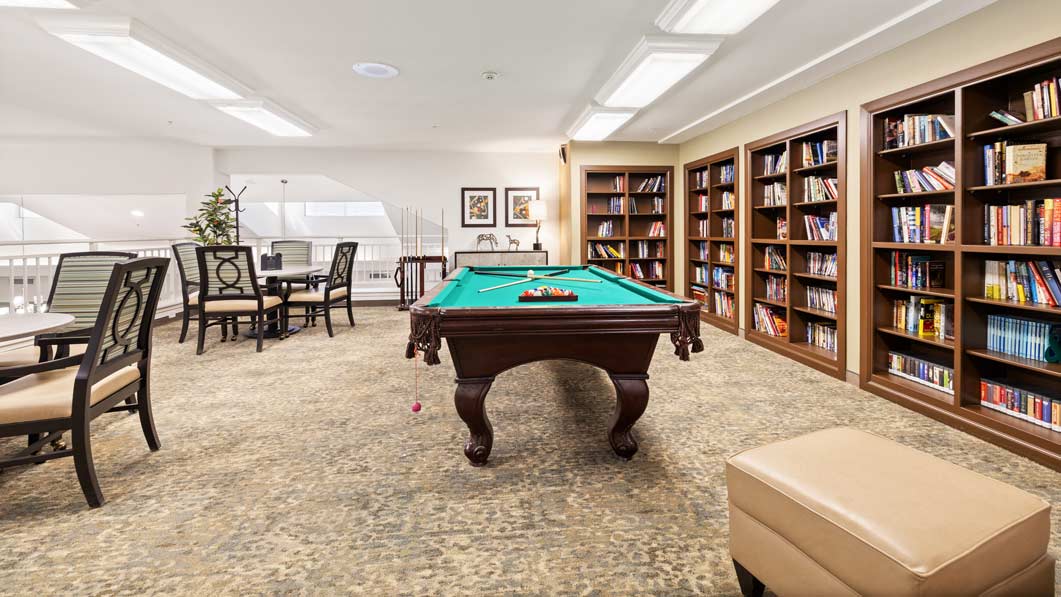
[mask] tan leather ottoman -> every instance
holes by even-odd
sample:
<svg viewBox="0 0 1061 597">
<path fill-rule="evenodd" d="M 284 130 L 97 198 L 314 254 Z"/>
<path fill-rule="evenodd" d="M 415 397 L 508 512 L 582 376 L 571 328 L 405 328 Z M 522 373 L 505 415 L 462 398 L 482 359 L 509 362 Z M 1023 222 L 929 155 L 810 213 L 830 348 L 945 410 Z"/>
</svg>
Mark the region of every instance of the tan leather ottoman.
<svg viewBox="0 0 1061 597">
<path fill-rule="evenodd" d="M 875 435 L 847 428 L 835 428 L 745 451 L 728 459 L 726 468 L 730 518 L 730 551 L 745 595 L 762 594 L 764 584 L 778 595 L 992 595 L 1054 595 L 1054 559 L 1046 552 L 1050 533 L 1050 504 L 1026 492 Z"/>
</svg>

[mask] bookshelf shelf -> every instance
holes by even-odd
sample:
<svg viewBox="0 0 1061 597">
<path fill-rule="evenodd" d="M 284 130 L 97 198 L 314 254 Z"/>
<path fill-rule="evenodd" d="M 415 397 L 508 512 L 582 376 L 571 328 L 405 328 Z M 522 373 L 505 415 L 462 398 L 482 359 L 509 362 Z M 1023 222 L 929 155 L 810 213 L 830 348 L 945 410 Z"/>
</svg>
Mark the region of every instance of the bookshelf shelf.
<svg viewBox="0 0 1061 597">
<path fill-rule="evenodd" d="M 882 157 L 899 156 L 907 156 L 911 154 L 924 153 L 953 149 L 954 143 L 953 137 L 942 140 L 895 148 L 878 151 L 877 154 Z"/>
<path fill-rule="evenodd" d="M 641 281 L 664 285 L 671 290 L 673 245 L 669 235 L 672 228 L 671 212 L 672 208 L 673 168 L 665 166 L 583 166 L 581 170 L 582 184 L 582 213 L 583 263 L 594 264 L 635 278 L 635 264 L 641 268 L 645 276 Z M 612 225 L 611 236 L 601 236 L 596 233 L 608 224 Z M 662 225 L 665 233 L 661 236 L 651 235 L 656 225 Z M 642 213 L 629 213 L 635 201 L 638 208 L 650 210 Z M 639 248 L 643 246 L 654 257 L 640 257 Z M 658 273 L 649 269 L 658 261 L 662 270 Z M 648 188 L 659 188 L 663 190 L 639 191 L 643 184 Z M 597 244 L 611 254 L 606 257 L 598 249 Z M 654 205 L 656 198 L 662 198 L 662 206 Z M 663 209 L 655 214 L 652 209 Z"/>
<path fill-rule="evenodd" d="M 1061 179 L 1049 179 L 1041 181 L 992 185 L 986 185 L 970 186 L 965 189 L 971 192 L 1006 192 L 1012 190 L 1017 190 L 1044 187 L 1050 187 L 1061 186 Z"/>
<path fill-rule="evenodd" d="M 905 193 L 887 193 L 876 196 L 879 199 L 884 200 L 921 198 L 930 197 L 949 196 L 954 194 L 954 190 L 940 190 L 936 191 L 928 191 Z"/>
<path fill-rule="evenodd" d="M 1052 117 L 1048 118 L 1011 125 L 991 128 L 974 132 L 967 135 L 967 139 L 974 140 L 985 138 L 990 138 L 994 139 L 1005 138 L 1009 136 L 1034 134 L 1043 131 L 1050 131 L 1061 130 L 1061 117 Z"/>
<path fill-rule="evenodd" d="M 739 308 L 736 274 L 736 268 L 741 257 L 736 239 L 732 236 L 739 228 L 739 214 L 735 208 L 739 205 L 736 178 L 738 166 L 738 150 L 734 148 L 684 164 L 685 185 L 689 190 L 686 194 L 686 295 L 702 302 L 701 316 L 703 321 L 734 334 L 738 332 Z M 727 288 L 716 287 L 716 277 L 721 279 Z"/>
<path fill-rule="evenodd" d="M 745 144 L 745 215 L 749 232 L 745 250 L 745 275 L 749 287 L 745 307 L 751 315 L 746 338 L 839 379 L 846 378 L 846 184 L 846 111 Z M 755 308 L 756 303 L 774 307 L 766 318 L 775 320 L 772 327 L 780 329 L 779 318 L 787 324 L 787 335 L 778 337 L 761 332 L 755 321 L 764 310 Z M 811 269 L 811 262 L 835 260 L 837 277 L 819 275 L 823 270 Z M 835 312 L 812 308 L 811 294 L 816 297 L 828 296 L 835 304 Z M 764 299 L 768 287 L 784 286 L 787 302 Z M 780 159 L 785 154 L 783 173 L 762 175 Z M 784 200 L 784 205 L 766 205 L 768 198 Z M 782 260 L 788 265 L 784 271 L 776 271 Z M 814 187 L 811 176 L 822 180 Z M 836 240 L 813 240 L 824 236 Z M 817 229 L 830 231 L 819 236 Z M 783 229 L 785 238 L 777 238 Z"/>
<path fill-rule="evenodd" d="M 1025 94 L 1037 84 L 1061 75 L 1061 39 L 1056 39 L 862 105 L 862 262 L 867 273 L 861 281 L 861 385 L 864 389 L 1061 471 L 1061 433 L 981 404 L 981 380 L 989 380 L 1034 392 L 1042 390 L 1052 399 L 1061 399 L 1061 365 L 1020 357 L 988 349 L 988 317 L 1004 315 L 1061 325 L 1061 308 L 985 297 L 989 261 L 1025 263 L 1044 260 L 1061 264 L 1061 248 L 1054 246 L 1016 246 L 983 244 L 986 208 L 1052 198 L 1061 193 L 1061 116 L 1003 126 L 989 114 L 993 111 L 1025 112 Z M 1045 180 L 1013 184 L 985 185 L 985 146 L 998 142 L 1018 143 L 1029 140 L 1047 144 Z M 926 203 L 954 206 L 954 244 L 893 243 L 892 208 Z M 912 297 L 952 304 L 953 338 L 923 337 L 892 327 L 892 302 Z M 885 150 L 886 121 L 927 114 L 953 115 L 953 138 L 923 146 Z M 891 251 L 928 255 L 945 266 L 946 289 L 912 290 L 890 284 Z M 950 369 L 954 395 L 896 375 L 888 369 L 890 352 L 899 352 Z M 895 194 L 895 171 L 936 167 L 944 160 L 953 163 L 955 189 L 926 193 Z"/>
</svg>

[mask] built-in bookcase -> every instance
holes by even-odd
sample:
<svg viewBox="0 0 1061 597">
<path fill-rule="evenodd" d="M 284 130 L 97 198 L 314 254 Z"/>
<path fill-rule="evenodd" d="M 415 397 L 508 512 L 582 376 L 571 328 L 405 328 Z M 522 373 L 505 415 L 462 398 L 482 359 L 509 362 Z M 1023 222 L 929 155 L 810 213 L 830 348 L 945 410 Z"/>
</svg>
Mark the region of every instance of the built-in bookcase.
<svg viewBox="0 0 1061 597">
<path fill-rule="evenodd" d="M 581 170 L 582 180 L 582 213 L 583 263 L 596 265 L 643 281 L 650 284 L 673 290 L 673 247 L 670 241 L 672 201 L 673 168 L 668 166 L 583 166 Z"/>
<path fill-rule="evenodd" d="M 732 333 L 737 334 L 739 317 L 739 286 L 738 282 L 739 254 L 738 244 L 739 218 L 738 186 L 736 180 L 738 169 L 738 149 L 734 148 L 685 165 L 688 220 L 686 226 L 687 285 L 686 294 L 702 303 L 701 316 L 703 320 Z"/>
<path fill-rule="evenodd" d="M 1044 260 L 1061 265 L 1061 247 L 1030 244 L 1009 246 L 990 241 L 1001 222 L 991 223 L 991 210 L 1061 197 L 1061 118 L 1056 117 L 1006 125 L 989 115 L 993 111 L 1025 112 L 1024 93 L 1046 80 L 1061 76 L 1061 40 L 1055 40 L 863 105 L 862 206 L 862 252 L 861 387 L 1061 470 L 1061 433 L 1013 412 L 1014 408 L 983 405 L 982 386 L 990 381 L 1061 400 L 1061 364 L 1020 357 L 990 349 L 988 317 L 1016 317 L 1047 324 L 1061 324 L 1061 309 L 1045 304 L 990 298 L 984 294 L 989 262 L 1025 263 Z M 984 146 L 1001 142 L 1017 143 L 1038 142 L 1047 144 L 1045 181 L 986 185 Z M 886 123 L 910 114 L 953 114 L 953 137 L 896 147 Z M 943 162 L 953 163 L 953 189 L 899 193 L 894 172 L 938 167 Z M 896 321 L 896 302 L 927 304 L 933 314 L 943 308 L 944 320 L 931 322 L 930 329 L 911 330 L 911 320 Z M 914 289 L 897 282 L 893 273 L 897 266 L 911 269 L 911 256 L 935 270 L 926 276 L 933 283 Z M 942 214 L 939 234 L 932 230 L 926 243 L 925 234 L 903 234 L 904 227 L 916 226 L 917 209 Z M 921 369 L 896 369 L 896 353 Z M 954 223 L 953 238 L 942 227 L 949 210 Z M 895 219 L 898 207 L 915 216 Z M 938 373 L 935 379 L 922 380 L 926 369 Z"/>
<path fill-rule="evenodd" d="M 742 260 L 748 282 L 745 304 L 748 314 L 746 338 L 840 379 L 846 376 L 845 286 L 846 264 L 846 112 L 841 112 L 745 145 L 745 213 L 750 231 Z"/>
</svg>

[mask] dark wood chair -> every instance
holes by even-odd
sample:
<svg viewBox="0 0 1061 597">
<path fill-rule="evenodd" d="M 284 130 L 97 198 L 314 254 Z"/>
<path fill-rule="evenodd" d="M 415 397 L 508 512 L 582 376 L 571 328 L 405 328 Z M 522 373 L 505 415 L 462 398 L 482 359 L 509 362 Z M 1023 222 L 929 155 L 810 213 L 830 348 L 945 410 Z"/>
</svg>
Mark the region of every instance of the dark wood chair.
<svg viewBox="0 0 1061 597">
<path fill-rule="evenodd" d="M 271 243 L 270 250 L 273 255 L 282 254 L 282 262 L 285 267 L 296 265 L 312 265 L 312 243 L 308 241 L 294 240 L 278 240 Z M 280 284 L 285 284 L 297 290 L 305 289 L 309 283 L 308 276 L 278 278 Z"/>
<path fill-rule="evenodd" d="M 331 263 L 329 274 L 325 276 L 314 276 L 310 278 L 311 287 L 303 290 L 293 290 L 289 283 L 285 290 L 284 299 L 289 309 L 293 307 L 304 307 L 307 322 L 312 317 L 315 321 L 316 315 L 323 315 L 329 336 L 334 337 L 331 315 L 331 309 L 341 306 L 345 306 L 351 327 L 355 326 L 352 308 L 352 269 L 358 246 L 358 242 L 342 242 L 337 245 Z"/>
<path fill-rule="evenodd" d="M 182 314 L 182 325 L 178 343 L 184 343 L 191 321 L 197 321 L 198 313 L 199 277 L 198 263 L 195 250 L 200 244 L 193 242 L 186 242 L 172 245 L 172 252 L 179 273 L 183 307 Z"/>
<path fill-rule="evenodd" d="M 0 462 L 0 468 L 41 462 L 73 455 L 78 479 L 89 506 L 100 507 L 105 502 L 97 478 L 92 455 L 90 424 L 94 419 L 107 412 L 137 411 L 150 451 L 159 450 L 160 442 L 153 422 L 150 393 L 151 335 L 156 309 L 169 262 L 166 258 L 142 258 L 114 264 L 84 353 L 24 367 L 18 379 L 0 386 L 0 437 L 30 435 L 34 439 L 26 449 Z M 42 452 L 45 447 L 59 439 L 66 430 L 71 433 L 73 447 Z"/>
<path fill-rule="evenodd" d="M 281 327 L 281 339 L 287 334 L 287 312 L 282 297 L 266 295 L 262 292 L 255 269 L 253 253 L 249 246 L 201 246 L 196 248 L 200 285 L 198 301 L 198 331 L 197 354 L 203 354 L 206 328 L 220 324 L 225 335 L 228 322 L 236 323 L 240 317 L 248 317 L 257 330 L 257 351 L 262 352 L 265 325 L 273 323 Z"/>
<path fill-rule="evenodd" d="M 39 350 L 39 362 L 47 361 L 54 357 L 58 358 L 69 356 L 72 346 L 87 344 L 89 336 L 97 316 L 115 263 L 137 258 L 136 253 L 111 251 L 93 251 L 61 254 L 53 278 L 47 302 L 49 311 L 74 315 L 74 321 L 62 329 L 36 336 L 34 343 Z"/>
</svg>

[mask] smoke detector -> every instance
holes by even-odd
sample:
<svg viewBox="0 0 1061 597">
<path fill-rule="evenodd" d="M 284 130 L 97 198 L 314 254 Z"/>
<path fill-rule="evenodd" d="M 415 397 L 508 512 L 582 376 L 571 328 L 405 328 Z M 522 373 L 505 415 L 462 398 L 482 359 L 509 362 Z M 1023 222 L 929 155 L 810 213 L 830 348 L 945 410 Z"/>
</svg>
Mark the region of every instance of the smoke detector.
<svg viewBox="0 0 1061 597">
<path fill-rule="evenodd" d="M 490 81 L 497 79 L 501 76 L 498 72 L 492 71 L 485 71 L 481 73 L 481 77 L 485 80 Z"/>
</svg>

